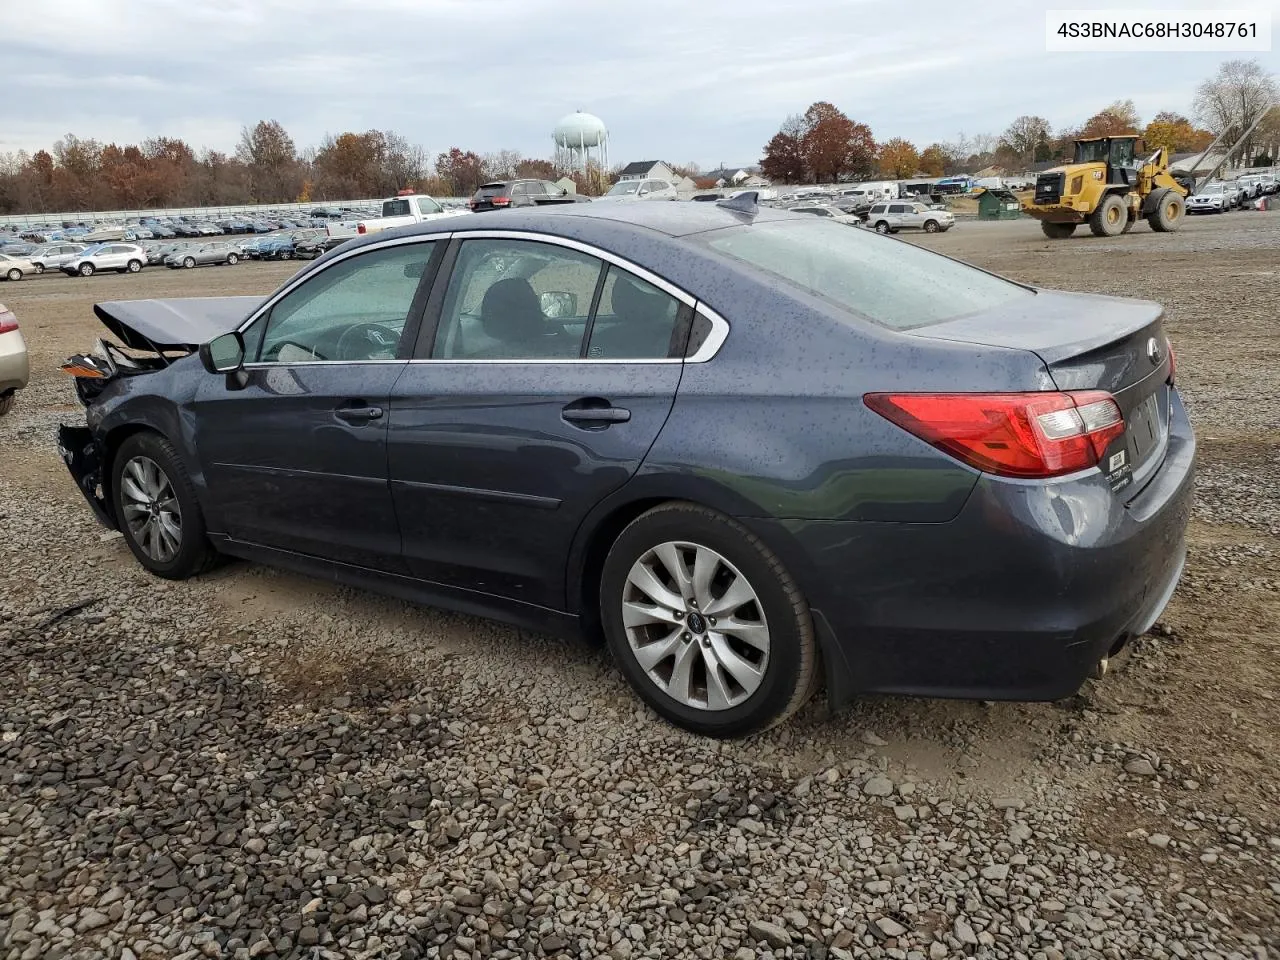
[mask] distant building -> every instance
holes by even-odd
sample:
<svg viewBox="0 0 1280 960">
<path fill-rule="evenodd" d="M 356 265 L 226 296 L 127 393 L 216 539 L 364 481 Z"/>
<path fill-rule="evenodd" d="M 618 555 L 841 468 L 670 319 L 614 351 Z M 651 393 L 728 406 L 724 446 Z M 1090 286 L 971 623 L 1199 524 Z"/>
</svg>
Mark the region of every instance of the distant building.
<svg viewBox="0 0 1280 960">
<path fill-rule="evenodd" d="M 638 161 L 630 163 L 623 168 L 619 177 L 620 181 L 648 179 L 662 179 L 672 183 L 678 178 L 672 169 L 662 161 Z"/>
<path fill-rule="evenodd" d="M 576 194 L 577 190 L 576 182 L 571 178 L 566 176 L 561 178 L 555 182 L 557 187 L 561 188 L 570 194 Z"/>
<path fill-rule="evenodd" d="M 759 176 L 758 172 L 750 168 L 722 168 L 702 174 L 704 178 L 712 180 L 717 187 L 759 187 L 769 185 L 769 181 Z"/>
<path fill-rule="evenodd" d="M 1173 172 L 1207 175 L 1224 160 L 1222 154 L 1215 152 L 1205 154 L 1201 151 L 1172 154 L 1170 168 Z"/>
</svg>

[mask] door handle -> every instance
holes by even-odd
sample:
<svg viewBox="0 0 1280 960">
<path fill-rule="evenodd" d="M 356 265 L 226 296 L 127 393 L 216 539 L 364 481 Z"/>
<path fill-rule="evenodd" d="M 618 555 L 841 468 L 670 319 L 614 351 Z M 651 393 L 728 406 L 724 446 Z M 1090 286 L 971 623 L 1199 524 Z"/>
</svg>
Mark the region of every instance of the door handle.
<svg viewBox="0 0 1280 960">
<path fill-rule="evenodd" d="M 365 406 L 363 407 L 346 407 L 335 409 L 335 416 L 345 421 L 353 423 L 364 423 L 381 418 L 384 412 L 382 407 L 376 406 Z"/>
<path fill-rule="evenodd" d="M 629 422 L 631 415 L 630 411 L 624 408 L 615 407 L 606 400 L 595 398 L 576 401 L 566 406 L 562 412 L 562 418 L 571 423 L 602 427 L 615 423 Z"/>
</svg>

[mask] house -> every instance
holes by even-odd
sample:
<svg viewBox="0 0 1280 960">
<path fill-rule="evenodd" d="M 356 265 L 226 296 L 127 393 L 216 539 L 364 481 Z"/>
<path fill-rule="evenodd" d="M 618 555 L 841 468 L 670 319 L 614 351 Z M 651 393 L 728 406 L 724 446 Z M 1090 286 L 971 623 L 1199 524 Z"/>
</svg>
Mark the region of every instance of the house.
<svg viewBox="0 0 1280 960">
<path fill-rule="evenodd" d="M 554 182 L 556 186 L 564 190 L 569 194 L 577 194 L 577 184 L 572 178 L 565 176 Z"/>
<path fill-rule="evenodd" d="M 767 186 L 769 182 L 750 169 L 746 168 L 722 168 L 705 173 L 704 177 L 713 181 L 717 187 L 722 188 L 727 186 L 740 187 L 754 187 Z"/>
<path fill-rule="evenodd" d="M 673 182 L 678 178 L 673 170 L 666 164 L 660 161 L 638 161 L 627 164 L 620 173 L 619 181 L 650 179 L 660 179 Z"/>
<path fill-rule="evenodd" d="M 675 188 L 680 199 L 689 199 L 697 189 L 697 183 L 691 178 L 677 175 L 671 182 Z"/>
</svg>

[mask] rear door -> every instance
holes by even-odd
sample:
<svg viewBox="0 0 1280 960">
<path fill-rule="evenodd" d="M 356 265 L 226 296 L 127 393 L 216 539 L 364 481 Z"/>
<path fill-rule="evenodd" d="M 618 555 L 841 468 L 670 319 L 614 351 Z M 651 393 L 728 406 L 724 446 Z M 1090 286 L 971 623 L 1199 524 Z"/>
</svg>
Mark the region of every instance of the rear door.
<svg viewBox="0 0 1280 960">
<path fill-rule="evenodd" d="M 488 232 L 455 242 L 455 260 L 447 282 L 438 283 L 423 331 L 434 327 L 392 392 L 389 443 L 391 485 L 409 569 L 422 579 L 564 610 L 566 559 L 572 539 L 589 510 L 634 475 L 669 414 L 682 371 L 681 352 L 693 303 L 658 279 L 597 251 L 548 237 Z"/>
</svg>

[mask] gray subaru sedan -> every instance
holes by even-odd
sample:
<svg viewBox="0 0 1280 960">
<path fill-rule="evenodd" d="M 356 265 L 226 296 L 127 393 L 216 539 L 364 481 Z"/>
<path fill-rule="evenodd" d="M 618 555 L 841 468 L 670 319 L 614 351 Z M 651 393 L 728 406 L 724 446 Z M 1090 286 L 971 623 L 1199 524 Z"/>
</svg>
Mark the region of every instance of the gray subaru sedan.
<svg viewBox="0 0 1280 960">
<path fill-rule="evenodd" d="M 1183 568 L 1196 443 L 1174 381 L 1174 359 L 1158 304 L 1033 289 L 906 243 L 801 214 L 757 208 L 750 194 L 712 204 L 579 204 L 449 219 L 358 238 L 324 254 L 268 297 L 98 303 L 94 310 L 112 336 L 68 363 L 88 421 L 61 429 L 61 452 L 99 521 L 121 531 L 140 564 L 161 577 L 187 579 L 228 554 L 559 634 L 604 638 L 634 691 L 668 720 L 706 736 L 741 736 L 782 721 L 823 684 L 835 704 L 865 692 L 977 698 L 1054 699 L 1068 695 L 1163 611 Z"/>
</svg>

